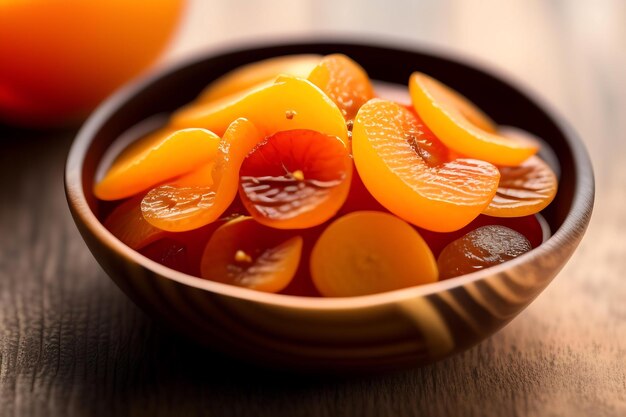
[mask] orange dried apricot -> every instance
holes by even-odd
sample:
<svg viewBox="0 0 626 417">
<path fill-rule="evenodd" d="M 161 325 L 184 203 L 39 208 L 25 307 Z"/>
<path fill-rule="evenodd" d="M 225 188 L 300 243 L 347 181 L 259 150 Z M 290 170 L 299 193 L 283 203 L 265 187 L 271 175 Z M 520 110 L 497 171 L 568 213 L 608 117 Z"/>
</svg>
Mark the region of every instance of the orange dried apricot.
<svg viewBox="0 0 626 417">
<path fill-rule="evenodd" d="M 302 246 L 302 238 L 292 233 L 271 229 L 258 223 L 249 217 L 243 217 L 230 221 L 218 228 L 211 237 L 204 251 L 201 263 L 201 276 L 206 279 L 265 292 L 278 292 L 287 286 L 295 274 L 299 264 Z"/>
<path fill-rule="evenodd" d="M 195 229 L 210 223 L 217 219 L 233 201 L 237 193 L 240 166 L 245 157 L 262 139 L 262 135 L 251 122 L 245 119 L 237 119 L 229 127 L 221 141 L 215 159 L 194 171 L 172 182 L 158 187 L 148 192 L 142 201 L 141 208 L 144 217 L 151 225 L 167 231 L 178 232 Z"/>
<path fill-rule="evenodd" d="M 539 212 L 549 205 L 556 195 L 557 187 L 557 180 L 555 174 L 546 163 L 537 156 L 533 156 L 518 166 L 510 167 L 498 167 L 501 175 L 499 186 L 493 199 L 483 213 L 490 216 L 501 217 L 516 217 L 534 214 Z"/>
<path fill-rule="evenodd" d="M 219 135 L 223 134 L 232 121 L 241 117 L 249 120 L 266 136 L 273 134 L 280 131 L 298 129 L 308 129 L 338 137 L 342 142 L 347 143 L 347 129 L 345 121 L 339 109 L 317 86 L 306 80 L 286 76 L 282 76 L 273 84 L 255 91 L 236 101 L 226 100 L 199 105 L 192 104 L 176 112 L 172 117 L 170 125 L 175 128 L 194 127 L 201 127 L 212 131 Z"/>
<path fill-rule="evenodd" d="M 315 285 L 322 295 L 329 297 L 342 297 L 364 295 L 394 290 L 437 281 L 438 275 L 436 261 L 427 245 L 417 232 L 409 224 L 390 214 L 378 212 L 360 211 L 346 215 L 333 222 L 322 234 L 315 245 L 310 259 L 310 273 Z"/>
<path fill-rule="evenodd" d="M 259 223 L 276 228 L 285 229 L 308 228 L 322 223 L 332 217 L 340 208 L 344 202 L 349 191 L 352 173 L 352 161 L 343 143 L 333 136 L 329 136 L 312 130 L 290 130 L 277 133 L 267 138 L 254 149 L 244 160 L 240 170 L 240 198 L 248 211 Z"/>
<path fill-rule="evenodd" d="M 494 225 L 490 226 L 484 226 L 469 232 L 462 237 L 452 242 L 443 249 L 438 259 L 438 265 L 441 279 L 449 278 L 474 272 L 505 262 L 531 250 L 532 246 L 524 235 L 504 226 Z"/>
<path fill-rule="evenodd" d="M 370 80 L 364 69 L 354 61 L 348 57 L 342 54 L 333 54 L 324 57 L 309 75 L 308 80 L 323 90 L 338 106 L 346 120 L 352 120 L 356 115 L 360 107 L 369 100 L 374 97 L 374 91 Z"/>
<path fill-rule="evenodd" d="M 558 181 L 554 172 L 539 156 L 532 156 L 517 166 L 499 166 L 500 176 L 499 186 L 493 199 L 483 213 L 490 216 L 501 217 L 516 217 L 534 214 L 542 210 L 551 203 L 557 193 Z M 515 133 L 511 132 L 506 133 L 507 137 L 514 134 L 517 138 L 523 135 L 520 130 Z"/>
<path fill-rule="evenodd" d="M 114 208 L 103 223 L 105 227 L 126 245 L 155 261 L 179 271 L 194 275 L 199 276 L 199 268 L 202 252 L 210 236 L 216 228 L 227 221 L 241 216 L 245 211 L 238 198 L 232 203 L 218 220 L 208 225 L 187 232 L 173 233 L 164 231 L 153 226 L 144 219 L 140 207 L 142 195 L 123 202 Z"/>
<path fill-rule="evenodd" d="M 453 150 L 468 157 L 480 159 L 498 165 L 517 165 L 537 152 L 539 145 L 536 141 L 519 137 L 515 138 L 502 136 L 497 133 L 495 124 L 479 109 L 463 96 L 426 74 L 415 72 L 410 77 L 409 88 L 413 104 L 417 112 L 427 125 L 444 144 Z"/>
<path fill-rule="evenodd" d="M 218 149 L 220 138 L 210 131 L 203 129 L 186 129 L 175 131 L 165 128 L 138 141 L 122 152 L 109 169 L 104 178 L 95 185 L 94 190 L 96 197 L 102 200 L 115 200 L 132 196 L 162 182 L 187 173 L 213 159 Z"/>
<path fill-rule="evenodd" d="M 239 67 L 231 71 L 217 79 L 207 86 L 197 99 L 195 104 L 214 101 L 238 94 L 246 93 L 258 88 L 272 84 L 278 75 L 284 74 L 302 78 L 306 78 L 320 61 L 323 56 L 311 54 L 303 54 L 278 57 L 267 59 Z"/>
<path fill-rule="evenodd" d="M 352 143 L 354 160 L 359 174 L 370 193 L 388 210 L 411 223 L 429 230 L 444 232 L 456 230 L 466 225 L 481 213 L 491 200 L 498 186 L 499 173 L 496 167 L 490 163 L 472 159 L 447 160 L 447 153 L 434 135 L 420 121 L 416 114 L 398 104 L 384 100 L 373 99 L 361 107 L 354 124 Z"/>
</svg>

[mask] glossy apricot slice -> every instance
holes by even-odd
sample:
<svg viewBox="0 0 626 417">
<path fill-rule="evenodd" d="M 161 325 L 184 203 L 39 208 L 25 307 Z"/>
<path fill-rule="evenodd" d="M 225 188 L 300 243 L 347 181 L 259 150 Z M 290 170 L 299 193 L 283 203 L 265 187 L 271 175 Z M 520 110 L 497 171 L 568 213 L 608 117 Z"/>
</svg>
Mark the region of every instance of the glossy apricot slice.
<svg viewBox="0 0 626 417">
<path fill-rule="evenodd" d="M 166 232 L 151 225 L 143 217 L 140 206 L 143 196 L 139 196 L 125 201 L 114 208 L 112 212 L 108 215 L 103 224 L 111 233 L 128 246 L 133 249 L 138 250 L 163 237 Z"/>
<path fill-rule="evenodd" d="M 370 80 L 364 69 L 354 61 L 348 57 L 342 54 L 333 54 L 324 57 L 309 75 L 308 80 L 319 87 L 337 104 L 346 120 L 352 120 L 356 115 L 360 107 L 369 100 L 374 97 L 374 91 Z"/>
<path fill-rule="evenodd" d="M 298 267 L 303 242 L 301 237 L 285 231 L 274 230 L 258 223 L 249 217 L 243 217 L 228 222 L 216 230 L 207 245 L 204 251 L 201 264 L 201 276 L 206 279 L 265 292 L 277 292 L 285 288 L 292 279 Z"/>
<path fill-rule="evenodd" d="M 499 184 L 496 194 L 488 207 L 484 210 L 484 214 L 497 217 L 516 217 L 529 215 L 537 213 L 549 205 L 555 197 L 558 186 L 557 177 L 550 167 L 539 156 L 532 156 L 518 166 L 500 166 L 499 170 L 501 175 Z M 522 137 L 531 137 L 521 131 L 513 130 L 505 133 L 508 137 Z"/>
<path fill-rule="evenodd" d="M 445 247 L 438 258 L 438 265 L 441 279 L 449 278 L 470 273 L 505 262 L 531 250 L 531 245 L 524 235 L 504 226 L 492 225 L 494 226 L 484 226 L 469 232 L 462 237 L 454 241 Z"/>
<path fill-rule="evenodd" d="M 160 229 L 175 232 L 185 231 L 195 229 L 215 221 L 233 201 L 237 193 L 240 166 L 245 157 L 263 138 L 261 134 L 251 122 L 245 119 L 237 119 L 231 125 L 220 142 L 217 154 L 212 162 L 207 163 L 196 170 L 174 181 L 156 188 L 147 193 L 142 202 L 141 207 L 144 218 L 152 225 Z"/>
<path fill-rule="evenodd" d="M 463 96 L 436 80 L 423 73 L 415 72 L 410 77 L 409 88 L 413 104 L 417 112 L 427 125 L 444 144 L 453 150 L 468 157 L 480 159 L 498 165 L 517 165 L 536 153 L 539 147 L 537 142 L 529 139 L 505 137 L 496 133 L 496 126 L 486 115 Z"/>
<path fill-rule="evenodd" d="M 437 281 L 438 275 L 436 262 L 429 248 L 417 232 L 407 223 L 391 214 L 367 211 L 360 211 L 346 215 L 333 222 L 322 234 L 315 245 L 310 259 L 310 269 L 313 282 L 322 295 L 329 297 L 345 297 L 371 294 L 394 290 Z"/>
<path fill-rule="evenodd" d="M 518 217 L 494 217 L 481 214 L 468 225 L 456 231 L 444 233 L 434 232 L 420 228 L 416 228 L 424 240 L 425 240 L 435 256 L 438 257 L 443 249 L 453 241 L 460 238 L 471 231 L 484 226 L 490 226 L 495 225 L 507 227 L 525 236 L 528 240 L 533 248 L 537 247 L 544 242 L 544 236 L 548 237 L 550 230 L 544 230 L 543 220 L 539 220 L 538 215 L 533 215 Z"/>
<path fill-rule="evenodd" d="M 309 81 L 292 77 L 279 77 L 275 83 L 267 87 L 257 90 L 236 101 L 225 100 L 214 103 L 208 103 L 204 105 L 190 105 L 180 110 L 173 115 L 170 126 L 177 128 L 188 127 L 202 127 L 221 135 L 233 120 L 241 117 L 249 120 L 266 136 L 280 131 L 298 129 L 308 129 L 335 136 L 347 144 L 347 127 L 340 110 L 320 89 Z"/>
<path fill-rule="evenodd" d="M 94 190 L 96 197 L 102 200 L 113 200 L 125 198 L 136 194 L 162 182 L 190 172 L 204 163 L 213 159 L 217 151 L 220 138 L 210 131 L 203 129 L 187 129 L 179 130 L 163 129 L 140 140 L 123 151 L 110 168 L 103 179 L 95 185 Z"/>
<path fill-rule="evenodd" d="M 323 56 L 311 54 L 304 54 L 300 55 L 295 55 L 283 56 L 267 59 L 250 64 L 242 66 L 229 72 L 211 83 L 205 89 L 199 96 L 195 103 L 205 103 L 217 100 L 255 88 L 272 84 L 278 75 L 284 74 L 302 78 L 306 78 L 320 61 Z"/>
<path fill-rule="evenodd" d="M 276 133 L 258 145 L 246 158 L 241 166 L 240 175 L 240 198 L 250 214 L 261 224 L 281 229 L 308 228 L 322 223 L 332 217 L 340 208 L 344 202 L 349 191 L 352 173 L 352 161 L 343 143 L 333 136 L 329 136 L 312 130 L 291 130 Z"/>
<path fill-rule="evenodd" d="M 498 185 L 499 173 L 496 167 L 489 163 L 471 159 L 457 159 L 450 161 L 445 159 L 446 154 L 441 151 L 441 145 L 428 129 L 422 125 L 415 114 L 398 104 L 378 99 L 373 99 L 361 107 L 354 124 L 352 143 L 354 160 L 359 174 L 370 193 L 388 210 L 409 222 L 429 230 L 444 232 L 456 230 L 466 225 L 479 215 L 492 199 Z"/>
</svg>

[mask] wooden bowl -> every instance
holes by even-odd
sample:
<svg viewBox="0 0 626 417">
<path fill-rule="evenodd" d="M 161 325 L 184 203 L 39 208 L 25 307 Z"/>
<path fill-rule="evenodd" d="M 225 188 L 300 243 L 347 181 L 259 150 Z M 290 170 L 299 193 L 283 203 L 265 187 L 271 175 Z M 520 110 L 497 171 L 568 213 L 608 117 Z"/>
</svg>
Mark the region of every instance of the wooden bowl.
<svg viewBox="0 0 626 417">
<path fill-rule="evenodd" d="M 569 125 L 528 91 L 508 79 L 454 57 L 436 53 L 352 43 L 307 42 L 257 47 L 208 55 L 174 66 L 124 89 L 104 103 L 83 126 L 71 149 L 67 162 L 65 184 L 69 207 L 82 236 L 99 263 L 122 290 L 151 315 L 200 342 L 235 356 L 266 365 L 294 370 L 367 371 L 422 365 L 466 349 L 498 330 L 514 317 L 544 289 L 570 257 L 583 235 L 590 218 L 594 195 L 593 173 L 586 150 Z M 241 65 L 275 56 L 306 53 L 327 54 L 337 52 L 347 54 L 361 64 L 375 80 L 405 85 L 411 72 L 417 70 L 430 74 L 469 97 L 501 124 L 520 127 L 544 139 L 552 148 L 560 166 L 560 188 L 555 200 L 543 213 L 553 232 L 552 236 L 537 248 L 511 261 L 492 268 L 441 282 L 374 295 L 348 298 L 310 298 L 264 293 L 205 280 L 175 271 L 154 262 L 124 245 L 99 222 L 92 187 L 97 167 L 106 150 L 117 137 L 134 125 L 156 114 L 170 112 L 190 101 L 213 79 Z"/>
</svg>

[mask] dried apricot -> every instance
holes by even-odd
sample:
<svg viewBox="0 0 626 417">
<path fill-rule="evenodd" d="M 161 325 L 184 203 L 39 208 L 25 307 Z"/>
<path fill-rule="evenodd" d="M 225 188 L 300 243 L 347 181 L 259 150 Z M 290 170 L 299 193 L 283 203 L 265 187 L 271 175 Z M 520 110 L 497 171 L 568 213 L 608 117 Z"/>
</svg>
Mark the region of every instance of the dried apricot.
<svg viewBox="0 0 626 417">
<path fill-rule="evenodd" d="M 266 136 L 273 134 L 280 131 L 298 129 L 308 129 L 338 137 L 343 143 L 347 143 L 347 129 L 345 121 L 339 109 L 317 86 L 306 80 L 285 76 L 281 76 L 272 85 L 254 91 L 236 101 L 225 100 L 199 105 L 192 104 L 176 112 L 171 118 L 171 126 L 175 128 L 194 127 L 201 127 L 212 131 L 219 135 L 223 134 L 231 122 L 238 118 L 245 118 L 249 120 Z"/>
<path fill-rule="evenodd" d="M 231 71 L 209 84 L 196 100 L 196 104 L 214 101 L 238 94 L 249 92 L 254 89 L 272 84 L 278 75 L 284 74 L 304 78 L 306 78 L 320 61 L 323 56 L 311 54 L 303 54 L 301 55 L 291 55 L 272 58 L 263 60 L 239 67 Z"/>
<path fill-rule="evenodd" d="M 453 241 L 460 238 L 471 231 L 484 226 L 490 226 L 495 225 L 507 227 L 524 235 L 528 240 L 533 248 L 537 247 L 542 244 L 545 238 L 549 236 L 550 231 L 546 227 L 545 221 L 539 220 L 538 215 L 534 215 L 519 217 L 494 217 L 481 214 L 468 225 L 454 232 L 440 233 L 418 228 L 417 229 L 420 234 L 427 243 L 436 257 L 438 257 L 442 250 Z"/>
<path fill-rule="evenodd" d="M 539 147 L 537 142 L 528 138 L 519 138 L 505 137 L 497 133 L 495 124 L 479 109 L 463 96 L 436 80 L 423 73 L 415 72 L 410 77 L 409 88 L 413 104 L 417 112 L 427 125 L 444 144 L 453 150 L 468 157 L 480 159 L 498 165 L 517 165 L 536 153 Z"/>
<path fill-rule="evenodd" d="M 138 141 L 123 151 L 110 168 L 103 179 L 95 185 L 94 190 L 96 197 L 102 200 L 115 200 L 132 196 L 162 182 L 190 172 L 205 163 L 213 159 L 217 152 L 220 138 L 212 132 L 202 129 L 186 129 L 175 131 L 165 128 Z"/>
<path fill-rule="evenodd" d="M 356 115 L 360 107 L 369 100 L 374 97 L 374 91 L 370 80 L 364 69 L 354 61 L 348 57 L 342 54 L 333 54 L 324 57 L 314 69 L 310 73 L 308 80 L 323 90 L 338 106 L 346 120 L 352 120 Z"/>
<path fill-rule="evenodd" d="M 493 199 L 483 213 L 490 216 L 501 217 L 517 217 L 535 214 L 542 210 L 551 203 L 557 193 L 558 183 L 556 175 L 548 165 L 538 156 L 533 156 L 516 166 L 499 166 L 500 176 L 499 186 Z M 503 133 L 508 137 L 532 137 L 516 129 Z"/>
<path fill-rule="evenodd" d="M 141 209 L 144 217 L 151 225 L 164 230 L 178 232 L 195 229 L 210 223 L 217 219 L 233 201 L 237 193 L 240 166 L 246 155 L 262 140 L 262 136 L 253 124 L 245 119 L 237 119 L 230 126 L 221 140 L 215 159 L 194 171 L 170 183 L 158 187 L 147 193 L 142 202 Z"/>
<path fill-rule="evenodd" d="M 416 225 L 426 229 L 443 232 L 456 230 L 466 225 L 481 213 L 491 200 L 498 186 L 499 173 L 496 167 L 489 163 L 472 159 L 457 159 L 449 161 L 444 147 L 413 112 L 395 103 L 374 98 L 361 107 L 354 124 L 352 143 L 354 160 L 359 174 L 370 193 L 391 212 Z"/>
<path fill-rule="evenodd" d="M 445 279 L 478 271 L 510 260 L 531 250 L 532 246 L 524 235 L 504 226 L 493 225 L 491 226 L 484 226 L 469 232 L 462 237 L 452 242 L 443 249 L 438 259 L 440 278 Z"/>
<path fill-rule="evenodd" d="M 259 223 L 276 228 L 285 229 L 308 228 L 322 223 L 332 217 L 340 208 L 348 195 L 352 173 L 352 161 L 343 143 L 335 137 L 309 130 L 291 130 L 276 133 L 258 145 L 244 160 L 240 172 L 240 197 L 248 211 Z"/>
<path fill-rule="evenodd" d="M 278 292 L 287 286 L 295 274 L 299 264 L 302 246 L 302 238 L 292 233 L 271 229 L 258 223 L 249 217 L 243 217 L 230 221 L 218 228 L 211 237 L 204 251 L 201 263 L 201 276 L 210 280 L 266 292 Z"/>
<path fill-rule="evenodd" d="M 343 297 L 373 294 L 437 281 L 438 275 L 436 261 L 426 243 L 410 225 L 393 215 L 381 212 L 361 211 L 346 215 L 333 222 L 322 234 L 315 245 L 311 256 L 310 265 L 311 276 L 315 285 L 322 295 L 329 297 Z"/>
</svg>

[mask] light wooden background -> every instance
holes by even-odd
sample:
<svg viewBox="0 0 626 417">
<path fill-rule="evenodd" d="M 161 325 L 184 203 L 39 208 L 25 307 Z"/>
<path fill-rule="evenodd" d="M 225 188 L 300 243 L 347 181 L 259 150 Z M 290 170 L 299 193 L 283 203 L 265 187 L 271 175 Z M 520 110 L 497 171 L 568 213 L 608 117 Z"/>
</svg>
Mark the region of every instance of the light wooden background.
<svg viewBox="0 0 626 417">
<path fill-rule="evenodd" d="M 338 380 L 314 379 L 262 373 L 222 358 L 207 357 L 205 352 L 157 326 L 134 307 L 99 269 L 75 230 L 64 202 L 62 176 L 64 158 L 74 132 L 27 133 L 0 127 L 0 376 L 0 415 L 127 415 L 304 416 L 452 415 L 499 416 L 626 416 L 626 0 L 575 1 L 508 0 L 336 1 L 205 1 L 191 1 L 184 23 L 163 62 L 167 63 L 202 50 L 237 41 L 270 37 L 288 41 L 295 35 L 322 33 L 364 34 L 382 41 L 390 36 L 457 51 L 497 66 L 531 86 L 549 101 L 574 125 L 590 150 L 596 174 L 597 198 L 591 225 L 579 250 L 553 283 L 530 307 L 502 331 L 464 354 L 426 368 L 389 375 Z"/>
</svg>

